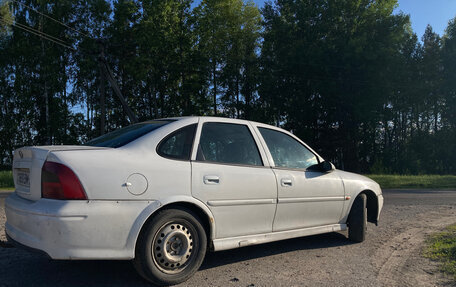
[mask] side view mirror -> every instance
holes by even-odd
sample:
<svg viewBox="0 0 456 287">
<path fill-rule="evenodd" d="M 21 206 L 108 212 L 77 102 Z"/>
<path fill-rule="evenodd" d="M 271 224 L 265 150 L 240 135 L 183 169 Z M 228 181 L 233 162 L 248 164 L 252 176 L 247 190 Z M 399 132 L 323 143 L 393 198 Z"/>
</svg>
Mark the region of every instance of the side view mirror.
<svg viewBox="0 0 456 287">
<path fill-rule="evenodd" d="M 313 171 L 326 172 L 330 172 L 334 170 L 335 168 L 335 167 L 331 162 L 327 161 L 323 161 L 318 164 L 313 165 L 307 168 L 307 170 Z"/>
</svg>

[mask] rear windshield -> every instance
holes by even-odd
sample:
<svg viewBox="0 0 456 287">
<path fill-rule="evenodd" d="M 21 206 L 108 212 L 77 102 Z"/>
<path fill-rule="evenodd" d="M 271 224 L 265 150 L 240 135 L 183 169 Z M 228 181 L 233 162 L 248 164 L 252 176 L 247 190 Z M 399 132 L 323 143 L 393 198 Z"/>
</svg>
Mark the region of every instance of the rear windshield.
<svg viewBox="0 0 456 287">
<path fill-rule="evenodd" d="M 150 132 L 159 128 L 173 121 L 171 120 L 160 120 L 156 121 L 151 121 L 134 124 L 111 132 L 91 140 L 83 144 L 89 146 L 104 147 L 108 147 L 117 148 L 125 145 L 145 135 Z"/>
</svg>

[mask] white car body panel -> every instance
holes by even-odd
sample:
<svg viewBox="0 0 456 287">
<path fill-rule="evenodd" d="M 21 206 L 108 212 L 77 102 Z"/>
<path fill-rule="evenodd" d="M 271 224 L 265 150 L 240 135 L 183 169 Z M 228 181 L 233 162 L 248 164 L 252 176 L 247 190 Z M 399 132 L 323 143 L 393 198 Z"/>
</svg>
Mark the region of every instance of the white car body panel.
<svg viewBox="0 0 456 287">
<path fill-rule="evenodd" d="M 215 239 L 213 243 L 214 245 L 214 250 L 217 251 L 231 249 L 270 242 L 287 239 L 312 235 L 324 233 L 341 231 L 347 229 L 347 224 L 333 224 L 329 225 L 313 227 L 275 232 L 269 233 L 235 237 L 229 238 Z"/>
<path fill-rule="evenodd" d="M 309 171 L 281 168 L 273 168 L 276 178 L 278 189 L 277 209 L 273 225 L 273 232 L 319 226 L 325 226 L 328 224 L 339 222 L 345 202 L 345 193 L 343 183 L 340 177 L 332 173 Z M 265 128 L 278 131 L 292 137 L 313 152 L 321 162 L 323 160 L 317 153 L 293 134 L 278 128 L 263 124 L 257 123 L 251 124 L 256 128 Z M 257 129 L 257 134 L 264 149 L 269 162 L 273 165 L 274 161 L 272 156 L 267 148 L 267 144 L 261 136 L 261 134 Z"/>
<path fill-rule="evenodd" d="M 330 224 L 338 223 L 341 217 L 345 200 L 344 187 L 341 178 L 333 173 L 326 173 L 310 171 L 300 171 L 284 169 L 274 169 L 277 178 L 278 188 L 278 199 L 277 210 L 273 226 L 273 231 L 280 231 L 327 225 Z M 282 183 L 283 179 L 290 181 L 291 186 Z"/>
<path fill-rule="evenodd" d="M 148 208 L 152 212 L 161 206 L 158 201 L 66 201 L 46 199 L 41 199 L 34 202 L 25 200 L 13 194 L 5 200 L 5 210 L 8 220 L 6 224 L 6 233 L 13 239 L 26 246 L 44 251 L 53 259 L 133 259 L 137 235 L 134 229 L 134 223 L 144 209 Z"/>
<path fill-rule="evenodd" d="M 272 232 L 272 224 L 276 210 L 277 190 L 274 174 L 270 167 L 264 150 L 260 148 L 258 150 L 265 166 L 251 166 L 235 165 L 196 161 L 196 151 L 192 156 L 192 195 L 208 206 L 214 216 L 216 224 L 216 238 L 222 238 L 250 234 L 256 234 Z M 198 146 L 203 124 L 208 122 L 233 123 L 230 119 L 208 118 L 202 118 L 196 133 L 196 139 L 194 145 Z M 258 136 L 248 121 L 238 121 L 237 123 L 247 126 L 255 142 L 259 144 Z M 207 182 L 213 178 L 218 182 Z"/>
<path fill-rule="evenodd" d="M 348 204 L 345 204 L 342 214 L 341 222 L 346 222 L 347 218 L 352 205 L 357 195 L 362 191 L 370 190 L 376 194 L 378 202 L 378 210 L 376 218 L 378 220 L 381 210 L 383 206 L 383 198 L 381 189 L 379 185 L 374 181 L 364 176 L 357 174 L 339 170 L 334 170 L 332 173 L 336 174 L 342 178 L 344 183 L 346 196 L 350 197 Z"/>
<path fill-rule="evenodd" d="M 216 238 L 221 238 L 241 235 L 271 232 L 276 206 L 277 190 L 274 175 L 271 169 L 258 167 L 234 166 L 209 163 L 192 162 L 193 190 L 193 196 L 208 205 L 216 221 Z M 208 184 L 204 183 L 204 177 L 208 175 L 212 175 L 219 178 L 219 184 Z"/>
<path fill-rule="evenodd" d="M 208 224 L 208 238 L 216 251 L 296 237 L 346 229 L 346 222 L 353 201 L 360 192 L 369 191 L 377 204 L 376 219 L 378 219 L 383 203 L 380 187 L 373 181 L 362 176 L 337 170 L 325 173 L 277 168 L 257 127 L 275 129 L 291 136 L 307 147 L 303 142 L 290 133 L 274 127 L 249 121 L 207 117 L 180 118 L 119 148 L 110 148 L 83 146 L 53 146 L 25 147 L 15 151 L 13 168 L 16 190 L 6 201 L 6 232 L 11 239 L 26 246 L 44 251 L 53 259 L 134 259 L 137 239 L 145 223 L 159 210 L 175 204 L 190 206 L 197 209 Z M 254 166 L 203 162 L 196 160 L 198 144 L 202 126 L 206 122 L 217 122 L 247 125 L 260 152 L 263 166 Z M 41 198 L 41 169 L 45 161 L 60 163 L 70 168 L 81 182 L 88 200 L 57 200 Z M 192 124 L 198 124 L 190 160 L 178 160 L 166 158 L 157 154 L 156 148 L 165 137 L 174 131 Z M 30 170 L 30 187 L 19 185 L 16 179 L 16 172 Z M 292 187 L 281 186 L 281 178 L 289 178 L 293 181 Z M 217 177 L 218 184 L 205 183 L 205 177 L 210 181 Z M 321 157 L 308 147 L 322 161 Z"/>
</svg>

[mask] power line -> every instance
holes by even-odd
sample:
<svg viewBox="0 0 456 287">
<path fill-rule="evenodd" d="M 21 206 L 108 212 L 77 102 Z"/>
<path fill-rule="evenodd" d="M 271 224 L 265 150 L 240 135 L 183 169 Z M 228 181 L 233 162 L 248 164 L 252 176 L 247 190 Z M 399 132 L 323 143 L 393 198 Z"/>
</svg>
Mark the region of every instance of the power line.
<svg viewBox="0 0 456 287">
<path fill-rule="evenodd" d="M 61 40 L 58 40 L 58 41 L 51 38 L 56 38 L 54 37 L 42 32 L 34 32 L 34 31 L 27 28 L 24 28 L 28 26 L 22 25 L 25 27 L 23 27 L 5 20 L 1 17 L 0 16 L 0 21 L 7 25 L 11 25 L 15 27 L 20 29 L 38 36 L 42 38 L 50 41 L 54 43 L 69 49 L 76 51 L 76 49 L 70 46 L 66 43 Z"/>
<path fill-rule="evenodd" d="M 18 26 L 35 32 L 43 35 L 49 38 L 51 38 L 62 43 L 62 44 L 67 45 L 71 45 L 62 40 L 58 38 L 43 32 L 35 29 L 29 26 L 19 23 L 16 21 L 14 24 Z"/>
<path fill-rule="evenodd" d="M 27 8 L 28 9 L 33 11 L 49 19 L 58 23 L 75 32 L 89 38 L 93 38 L 91 36 L 85 33 L 79 31 L 71 27 L 66 24 L 47 15 L 21 2 L 16 0 L 11 0 L 14 2 Z"/>
</svg>

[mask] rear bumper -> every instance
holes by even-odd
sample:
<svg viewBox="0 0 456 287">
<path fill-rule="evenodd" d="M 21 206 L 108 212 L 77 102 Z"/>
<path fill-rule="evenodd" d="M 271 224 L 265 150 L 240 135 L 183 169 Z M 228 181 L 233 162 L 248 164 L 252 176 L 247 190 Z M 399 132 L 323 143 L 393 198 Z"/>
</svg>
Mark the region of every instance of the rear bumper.
<svg viewBox="0 0 456 287">
<path fill-rule="evenodd" d="M 39 250 L 44 252 L 54 259 L 133 259 L 136 240 L 142 225 L 150 214 L 160 206 L 159 201 L 70 201 L 43 199 L 36 201 L 30 201 L 13 194 L 5 200 L 5 208 L 7 220 L 5 227 L 7 235 L 15 242 L 30 248 Z"/>
<path fill-rule="evenodd" d="M 17 241 L 13 239 L 6 233 L 6 237 L 8 242 L 9 243 L 15 247 L 19 248 L 24 249 L 30 252 L 40 254 L 50 258 L 50 256 L 45 252 L 41 250 L 29 247 L 20 243 Z"/>
</svg>

